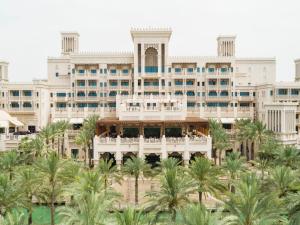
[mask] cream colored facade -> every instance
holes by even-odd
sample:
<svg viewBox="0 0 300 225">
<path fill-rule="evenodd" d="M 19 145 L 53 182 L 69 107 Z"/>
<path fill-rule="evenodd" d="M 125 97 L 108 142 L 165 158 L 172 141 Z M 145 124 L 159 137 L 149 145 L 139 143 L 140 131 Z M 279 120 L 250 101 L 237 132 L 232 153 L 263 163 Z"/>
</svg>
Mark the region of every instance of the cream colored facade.
<svg viewBox="0 0 300 225">
<path fill-rule="evenodd" d="M 85 118 L 92 114 L 98 114 L 101 119 L 107 119 L 119 121 L 157 122 L 202 120 L 206 121 L 211 118 L 220 120 L 226 129 L 231 130 L 236 119 L 246 118 L 259 119 L 265 122 L 269 128 L 278 134 L 283 142 L 289 144 L 297 144 L 299 119 L 300 83 L 276 83 L 276 58 L 241 58 L 236 56 L 236 36 L 218 36 L 217 41 L 217 56 L 169 56 L 169 43 L 172 33 L 172 29 L 156 28 L 134 28 L 130 30 L 133 46 L 133 52 L 81 52 L 79 46 L 79 34 L 75 32 L 61 32 L 61 56 L 48 58 L 48 72 L 46 80 L 36 80 L 29 84 L 19 83 L 15 84 L 8 81 L 8 63 L 0 61 L 0 109 L 4 110 L 24 123 L 22 130 L 40 131 L 47 123 L 62 120 L 67 120 L 74 124 L 74 128 L 80 126 Z M 155 153 L 164 158 L 174 151 L 179 152 L 185 160 L 189 160 L 194 149 L 211 157 L 211 138 L 205 134 L 199 135 L 195 138 L 189 135 L 189 130 L 193 129 L 192 124 L 187 126 L 179 139 L 170 139 L 161 132 L 160 138 L 148 139 L 140 133 L 137 138 L 126 139 L 118 134 L 114 137 L 95 137 L 94 161 L 98 159 L 104 152 L 112 152 L 119 161 L 127 152 L 133 152 L 143 157 L 148 154 Z M 79 149 L 70 138 L 70 142 L 66 147 L 69 152 L 73 149 Z M 300 76 L 300 61 L 296 59 L 296 81 Z M 69 132 L 74 134 L 77 130 Z"/>
</svg>

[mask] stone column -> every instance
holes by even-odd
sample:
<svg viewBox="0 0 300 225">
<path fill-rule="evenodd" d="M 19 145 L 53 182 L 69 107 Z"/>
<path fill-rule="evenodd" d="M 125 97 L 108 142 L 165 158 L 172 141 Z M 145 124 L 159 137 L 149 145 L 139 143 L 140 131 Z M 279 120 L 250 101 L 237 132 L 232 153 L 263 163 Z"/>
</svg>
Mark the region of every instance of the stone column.
<svg viewBox="0 0 300 225">
<path fill-rule="evenodd" d="M 144 140 L 143 135 L 140 135 L 139 142 L 138 157 L 144 159 Z"/>
<path fill-rule="evenodd" d="M 189 138 L 186 134 L 185 139 L 185 146 L 183 156 L 184 165 L 188 165 L 189 163 L 190 158 L 189 147 L 190 149 L 189 142 Z"/>
<path fill-rule="evenodd" d="M 121 168 L 122 160 L 122 153 L 120 147 L 121 143 L 121 139 L 119 135 L 118 134 L 116 141 L 116 161 L 117 167 L 120 171 Z"/>
<path fill-rule="evenodd" d="M 207 143 L 206 144 L 208 149 L 207 150 L 207 156 L 210 160 L 212 156 L 212 139 L 210 135 L 208 135 L 207 138 Z"/>
<path fill-rule="evenodd" d="M 166 139 L 165 135 L 162 136 L 161 147 L 161 152 L 162 160 L 163 160 L 168 158 L 167 149 Z"/>
</svg>

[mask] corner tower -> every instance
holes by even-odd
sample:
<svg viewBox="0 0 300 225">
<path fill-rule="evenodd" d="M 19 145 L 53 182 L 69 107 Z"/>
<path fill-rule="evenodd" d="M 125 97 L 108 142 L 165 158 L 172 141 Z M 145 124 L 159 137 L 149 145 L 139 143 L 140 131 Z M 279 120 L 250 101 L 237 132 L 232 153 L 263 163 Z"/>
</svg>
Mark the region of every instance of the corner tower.
<svg viewBox="0 0 300 225">
<path fill-rule="evenodd" d="M 71 53 L 77 53 L 79 49 L 79 33 L 75 32 L 61 32 L 61 54 L 64 55 Z"/>
<path fill-rule="evenodd" d="M 0 59 L 0 83 L 7 82 L 8 80 L 8 62 L 2 61 Z"/>
<path fill-rule="evenodd" d="M 218 56 L 225 57 L 231 57 L 235 56 L 235 42 L 236 36 L 232 36 L 228 35 L 230 36 L 218 36 L 217 40 L 218 44 L 218 50 L 217 48 L 218 54 Z"/>
<path fill-rule="evenodd" d="M 300 59 L 297 59 L 293 62 L 295 62 L 295 81 L 296 81 L 300 82 Z"/>
</svg>

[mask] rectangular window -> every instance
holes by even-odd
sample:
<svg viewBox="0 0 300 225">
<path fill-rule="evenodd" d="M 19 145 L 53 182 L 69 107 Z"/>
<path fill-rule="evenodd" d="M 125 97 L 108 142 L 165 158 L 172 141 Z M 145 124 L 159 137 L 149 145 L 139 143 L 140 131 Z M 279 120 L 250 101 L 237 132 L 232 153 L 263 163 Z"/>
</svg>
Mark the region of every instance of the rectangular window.
<svg viewBox="0 0 300 225">
<path fill-rule="evenodd" d="M 32 96 L 32 91 L 28 90 L 24 90 L 26 91 L 23 91 L 23 95 L 28 97 L 29 95 L 29 97 Z"/>
<path fill-rule="evenodd" d="M 192 68 L 187 68 L 187 72 L 189 73 L 193 73 L 194 69 Z"/>
<path fill-rule="evenodd" d="M 92 69 L 91 72 L 91 74 L 96 74 L 97 72 L 97 70 L 96 69 Z"/>
<path fill-rule="evenodd" d="M 175 68 L 175 73 L 180 73 L 181 72 L 181 68 Z"/>
<path fill-rule="evenodd" d="M 110 72 L 112 74 L 116 74 L 117 70 L 116 72 L 116 69 L 111 69 Z"/>
<path fill-rule="evenodd" d="M 31 108 L 32 106 L 33 105 L 29 102 L 24 102 L 23 105 L 24 108 Z"/>
<path fill-rule="evenodd" d="M 66 97 L 66 93 L 64 93 L 60 92 L 62 93 L 56 93 L 56 96 L 59 97 Z"/>
<path fill-rule="evenodd" d="M 299 89 L 291 89 L 291 95 L 299 95 Z"/>
<path fill-rule="evenodd" d="M 240 96 L 250 96 L 250 93 L 248 92 L 240 92 Z"/>
<path fill-rule="evenodd" d="M 288 94 L 288 90 L 286 89 L 278 89 L 278 95 L 287 95 Z"/>
</svg>

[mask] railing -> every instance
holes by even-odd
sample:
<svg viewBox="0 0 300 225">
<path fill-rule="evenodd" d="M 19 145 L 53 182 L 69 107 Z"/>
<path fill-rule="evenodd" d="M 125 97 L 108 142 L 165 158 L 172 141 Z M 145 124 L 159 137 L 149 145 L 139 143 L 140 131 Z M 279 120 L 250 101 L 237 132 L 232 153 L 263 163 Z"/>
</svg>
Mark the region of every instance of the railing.
<svg viewBox="0 0 300 225">
<path fill-rule="evenodd" d="M 121 144 L 138 144 L 139 142 L 139 138 L 121 138 Z"/>
<path fill-rule="evenodd" d="M 33 138 L 37 135 L 35 134 L 30 134 L 22 135 L 6 134 L 1 134 L 0 136 L 0 140 L 7 141 L 11 140 L 12 141 L 20 141 L 21 139 L 26 137 Z"/>
<path fill-rule="evenodd" d="M 207 137 L 203 136 L 193 136 L 189 137 L 185 136 L 187 137 L 170 137 L 164 138 L 166 137 L 160 138 L 122 138 L 118 137 L 118 138 L 108 137 L 95 137 L 98 139 L 96 139 L 99 144 L 116 144 L 119 138 L 120 141 L 120 144 L 139 144 L 141 140 L 145 144 L 162 144 L 164 139 L 166 144 L 183 144 L 187 142 L 191 144 L 207 144 Z"/>
<path fill-rule="evenodd" d="M 144 141 L 144 143 L 148 144 L 146 143 L 150 144 L 161 143 L 161 139 L 159 138 L 145 138 Z"/>
<path fill-rule="evenodd" d="M 166 143 L 169 144 L 183 144 L 185 142 L 185 138 L 183 137 L 167 137 L 166 139 Z"/>
</svg>

